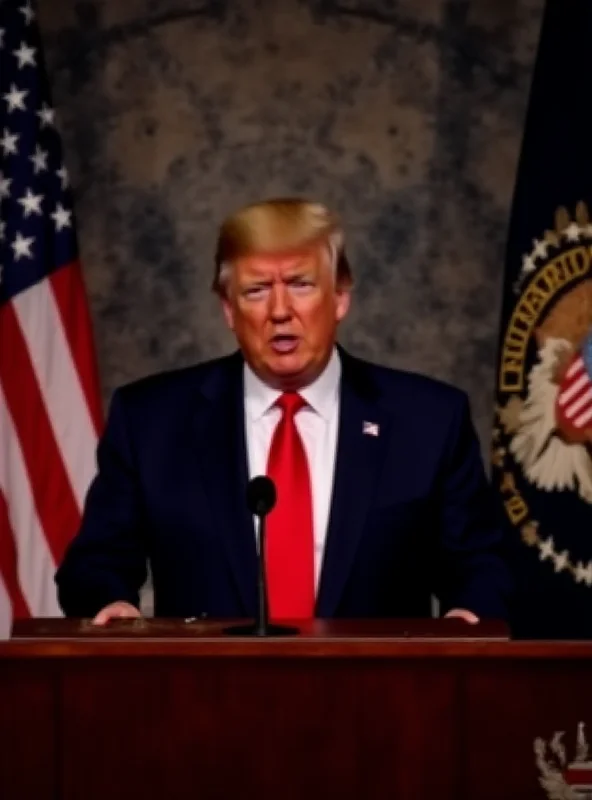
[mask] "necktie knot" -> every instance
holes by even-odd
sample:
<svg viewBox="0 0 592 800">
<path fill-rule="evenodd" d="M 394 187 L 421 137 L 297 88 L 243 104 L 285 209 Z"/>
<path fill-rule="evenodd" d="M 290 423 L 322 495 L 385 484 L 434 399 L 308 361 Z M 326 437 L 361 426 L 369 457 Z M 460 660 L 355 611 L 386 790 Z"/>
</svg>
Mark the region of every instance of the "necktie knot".
<svg viewBox="0 0 592 800">
<path fill-rule="evenodd" d="M 276 404 L 282 411 L 285 418 L 293 418 L 297 412 L 307 405 L 307 403 L 301 395 L 295 392 L 285 392 L 277 400 Z"/>
</svg>

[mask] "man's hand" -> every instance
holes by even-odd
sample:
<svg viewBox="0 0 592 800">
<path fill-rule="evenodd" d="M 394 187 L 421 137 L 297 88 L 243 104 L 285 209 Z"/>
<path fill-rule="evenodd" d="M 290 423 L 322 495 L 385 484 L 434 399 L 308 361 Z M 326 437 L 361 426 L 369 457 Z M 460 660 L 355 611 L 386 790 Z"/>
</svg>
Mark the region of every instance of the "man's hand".
<svg viewBox="0 0 592 800">
<path fill-rule="evenodd" d="M 137 618 L 141 617 L 141 613 L 135 606 L 123 601 L 119 601 L 110 604 L 103 608 L 95 617 L 91 623 L 95 625 L 105 625 L 110 619 L 119 618 Z"/>
<path fill-rule="evenodd" d="M 470 624 L 476 624 L 479 622 L 479 618 L 472 612 L 468 610 L 459 608 L 450 610 L 445 616 L 445 618 L 459 618 L 465 621 Z"/>
</svg>

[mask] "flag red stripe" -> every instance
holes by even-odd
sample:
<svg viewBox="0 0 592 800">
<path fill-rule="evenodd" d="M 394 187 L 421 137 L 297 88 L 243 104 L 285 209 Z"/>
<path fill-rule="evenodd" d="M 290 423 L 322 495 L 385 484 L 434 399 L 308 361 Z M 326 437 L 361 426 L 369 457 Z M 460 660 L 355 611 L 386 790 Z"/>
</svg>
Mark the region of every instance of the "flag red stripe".
<svg viewBox="0 0 592 800">
<path fill-rule="evenodd" d="M 571 768 L 568 768 L 565 774 L 566 783 L 571 786 L 574 785 L 578 785 L 584 788 L 592 788 L 592 770 L 575 767 Z"/>
<path fill-rule="evenodd" d="M 91 320 L 82 278 L 80 263 L 75 261 L 52 273 L 50 281 L 76 369 L 80 378 L 83 390 L 97 435 L 102 432 L 103 418 L 100 397 L 98 370 L 94 351 Z"/>
<path fill-rule="evenodd" d="M 17 558 L 14 536 L 9 519 L 7 503 L 1 490 L 0 492 L 0 577 L 11 600 L 12 608 L 12 614 L 14 618 L 26 618 L 31 616 L 30 610 L 20 588 L 18 577 Z"/>
<path fill-rule="evenodd" d="M 80 515 L 40 391 L 28 350 L 12 305 L 8 303 L 0 308 L 0 378 L 4 391 L 7 405 L 17 430 L 35 499 L 36 509 L 53 557 L 57 564 L 61 561 L 67 545 L 79 527 Z M 59 353 L 53 356 L 59 358 Z"/>
</svg>

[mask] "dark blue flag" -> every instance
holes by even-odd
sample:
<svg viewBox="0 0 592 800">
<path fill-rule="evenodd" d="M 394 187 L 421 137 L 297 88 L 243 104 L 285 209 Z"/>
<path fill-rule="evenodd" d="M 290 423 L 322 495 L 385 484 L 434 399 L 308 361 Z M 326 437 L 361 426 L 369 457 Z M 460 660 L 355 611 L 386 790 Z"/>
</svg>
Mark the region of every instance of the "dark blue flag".
<svg viewBox="0 0 592 800">
<path fill-rule="evenodd" d="M 592 41 L 592 3 L 588 0 L 547 0 L 531 91 L 509 231 L 496 391 L 495 422 L 493 436 L 493 477 L 510 531 L 512 558 L 518 585 L 512 619 L 515 635 L 530 637 L 592 637 L 592 132 L 590 108 L 590 45 Z"/>
</svg>

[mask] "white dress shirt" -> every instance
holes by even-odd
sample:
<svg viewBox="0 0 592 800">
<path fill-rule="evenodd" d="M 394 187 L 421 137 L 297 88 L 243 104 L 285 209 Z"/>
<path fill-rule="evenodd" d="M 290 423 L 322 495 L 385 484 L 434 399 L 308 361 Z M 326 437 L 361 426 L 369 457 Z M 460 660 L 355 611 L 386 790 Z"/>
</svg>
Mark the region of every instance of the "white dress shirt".
<svg viewBox="0 0 592 800">
<path fill-rule="evenodd" d="M 312 492 L 314 548 L 315 586 L 317 590 L 323 560 L 332 495 L 337 441 L 341 363 L 335 348 L 323 373 L 311 384 L 299 392 L 308 405 L 300 410 L 295 417 L 295 423 L 303 442 L 308 461 Z M 249 478 L 266 474 L 268 456 L 273 433 L 283 413 L 274 404 L 282 393 L 269 387 L 258 378 L 249 366 L 245 364 L 244 375 L 246 441 L 248 457 Z"/>
</svg>

